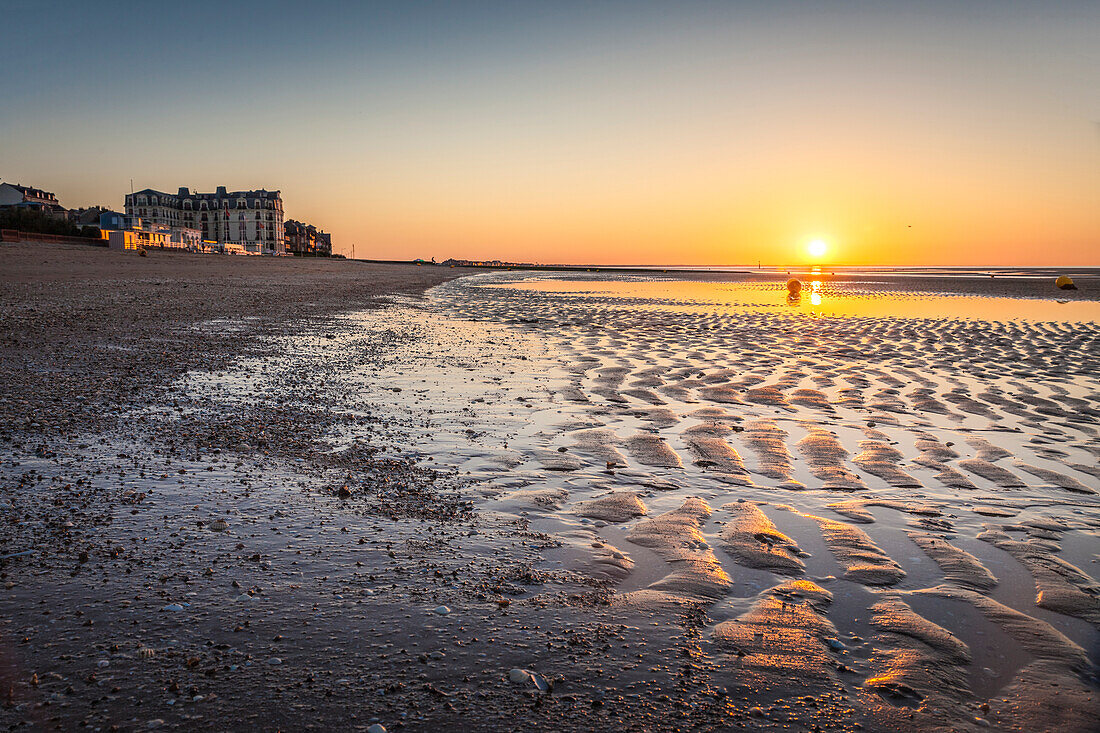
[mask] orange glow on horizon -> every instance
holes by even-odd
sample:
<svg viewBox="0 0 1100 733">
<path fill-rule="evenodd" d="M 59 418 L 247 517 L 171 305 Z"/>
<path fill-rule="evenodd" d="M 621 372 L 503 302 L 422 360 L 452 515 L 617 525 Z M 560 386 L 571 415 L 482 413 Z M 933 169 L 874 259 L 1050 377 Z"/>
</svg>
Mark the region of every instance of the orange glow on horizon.
<svg viewBox="0 0 1100 733">
<path fill-rule="evenodd" d="M 361 199 L 371 216 L 348 218 L 346 211 L 359 211 L 350 194 L 343 201 L 310 200 L 313 191 L 285 192 L 286 199 L 306 206 L 308 220 L 330 221 L 337 250 L 348 252 L 353 241 L 359 256 L 388 259 L 446 258 L 582 265 L 718 266 L 791 266 L 825 259 L 834 266 L 954 266 L 1100 265 L 1100 234 L 1088 186 L 1080 186 L 1056 196 L 1029 183 L 995 196 L 977 175 L 924 172 L 924 179 L 886 194 L 876 189 L 877 170 L 855 171 L 832 191 L 775 181 L 774 185 L 734 191 L 727 200 L 708 189 L 722 184 L 679 180 L 646 193 L 611 179 L 578 184 L 571 181 L 531 180 L 506 195 L 484 185 L 455 188 L 367 190 Z M 825 254 L 809 254 L 804 232 L 809 228 L 830 231 Z M 1027 206 L 1006 204 L 1019 199 L 1035 202 Z M 843 242 L 842 250 L 828 243 Z"/>
<path fill-rule="evenodd" d="M 919 12 L 904 4 L 793 12 L 782 3 L 688 3 L 631 10 L 629 24 L 605 3 L 541 4 L 529 11 L 456 14 L 470 24 L 460 29 L 394 10 L 379 24 L 371 4 L 352 4 L 348 13 L 321 13 L 308 4 L 247 20 L 281 31 L 233 33 L 198 55 L 187 35 L 132 32 L 149 79 L 174 77 L 182 53 L 215 75 L 239 69 L 204 93 L 203 104 L 179 107 L 172 85 L 147 85 L 155 120 L 125 123 L 101 98 L 131 90 L 89 27 L 115 30 L 92 2 L 47 21 L 28 10 L 21 15 L 34 32 L 14 34 L 14 57 L 37 58 L 36 80 L 11 74 L 4 118 L 3 180 L 36 184 L 57 193 L 66 208 L 97 205 L 118 209 L 131 185 L 173 192 L 179 187 L 281 190 L 286 216 L 330 231 L 335 252 L 373 259 L 461 259 L 584 265 L 787 267 L 826 261 L 835 266 L 1100 266 L 1098 88 L 1098 3 L 1056 3 L 1026 13 L 1014 3 L 994 3 L 982 14 L 948 3 Z M 267 39 L 314 28 L 314 53 L 287 53 L 273 66 Z M 309 103 L 287 113 L 286 89 L 307 89 Z M 827 252 L 809 256 L 806 243 L 820 235 Z M 154 9 L 134 22 L 161 29 Z M 230 132 L 247 119 L 247 137 Z"/>
</svg>

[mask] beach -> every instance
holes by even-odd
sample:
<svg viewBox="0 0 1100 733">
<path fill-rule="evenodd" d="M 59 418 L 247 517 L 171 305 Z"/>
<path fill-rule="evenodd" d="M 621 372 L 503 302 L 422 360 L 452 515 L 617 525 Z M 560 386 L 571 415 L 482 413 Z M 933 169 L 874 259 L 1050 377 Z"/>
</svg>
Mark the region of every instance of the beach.
<svg viewBox="0 0 1100 733">
<path fill-rule="evenodd" d="M 0 533 L 2 723 L 43 728 L 359 729 L 416 730 L 1091 730 L 1100 715 L 1100 468 L 1100 313 L 1096 277 L 1079 278 L 1082 290 L 1063 294 L 1044 273 L 802 273 L 803 296 L 789 302 L 783 273 L 639 274 L 495 272 L 319 260 L 212 257 L 19 245 L 0 248 L 3 288 L 0 477 L 6 487 Z"/>
</svg>

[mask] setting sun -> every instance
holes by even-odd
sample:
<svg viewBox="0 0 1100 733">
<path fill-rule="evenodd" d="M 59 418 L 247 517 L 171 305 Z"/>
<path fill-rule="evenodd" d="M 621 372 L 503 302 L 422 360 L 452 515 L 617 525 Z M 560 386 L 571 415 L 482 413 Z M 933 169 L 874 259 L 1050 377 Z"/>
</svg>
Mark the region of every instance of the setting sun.
<svg viewBox="0 0 1100 733">
<path fill-rule="evenodd" d="M 821 257 L 827 252 L 827 246 L 826 242 L 820 239 L 814 239 L 807 245 L 807 249 L 810 255 L 816 258 Z"/>
</svg>

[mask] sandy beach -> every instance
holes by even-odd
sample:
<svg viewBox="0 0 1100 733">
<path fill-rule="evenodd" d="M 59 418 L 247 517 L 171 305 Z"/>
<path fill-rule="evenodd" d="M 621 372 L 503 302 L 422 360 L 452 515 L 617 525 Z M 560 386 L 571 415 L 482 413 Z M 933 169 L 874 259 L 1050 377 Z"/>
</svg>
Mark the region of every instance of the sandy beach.
<svg viewBox="0 0 1100 733">
<path fill-rule="evenodd" d="M 0 248 L 0 354 L 7 377 L 0 389 L 0 477 L 6 490 L 0 516 L 0 722 L 13 728 L 182 729 L 591 730 L 1092 730 L 1100 714 L 1100 468 L 1100 334 L 1094 277 L 1076 294 L 1051 293 L 1047 276 L 826 276 L 808 279 L 803 301 L 787 303 L 782 275 L 627 276 L 493 272 L 334 261 L 212 257 L 17 245 Z"/>
</svg>

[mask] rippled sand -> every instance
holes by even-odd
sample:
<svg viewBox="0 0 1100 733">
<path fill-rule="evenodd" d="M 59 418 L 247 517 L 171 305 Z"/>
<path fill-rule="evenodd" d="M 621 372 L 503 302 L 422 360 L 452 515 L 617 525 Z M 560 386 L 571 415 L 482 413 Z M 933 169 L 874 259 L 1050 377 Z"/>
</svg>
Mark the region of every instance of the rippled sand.
<svg viewBox="0 0 1100 733">
<path fill-rule="evenodd" d="M 544 557 L 545 568 L 577 570 L 613 584 L 612 609 L 628 624 L 682 625 L 698 638 L 696 653 L 730 705 L 767 718 L 777 700 L 812 694 L 814 705 L 788 713 L 787 720 L 843 725 L 862 719 L 878 729 L 1090 730 L 1100 716 L 1095 666 L 1100 660 L 1100 498 L 1100 335 L 1091 301 L 1073 303 L 948 296 L 831 285 L 813 291 L 823 302 L 786 305 L 782 284 L 632 282 L 627 279 L 529 283 L 530 276 L 497 274 L 460 279 L 434 289 L 429 305 L 400 315 L 429 335 L 419 352 L 377 379 L 415 389 L 434 416 L 418 448 L 474 480 L 485 510 L 522 518 L 555 541 Z M 493 362 L 494 343 L 506 340 L 527 350 L 521 368 Z M 407 395 L 391 398 L 391 409 L 405 409 Z"/>
</svg>

